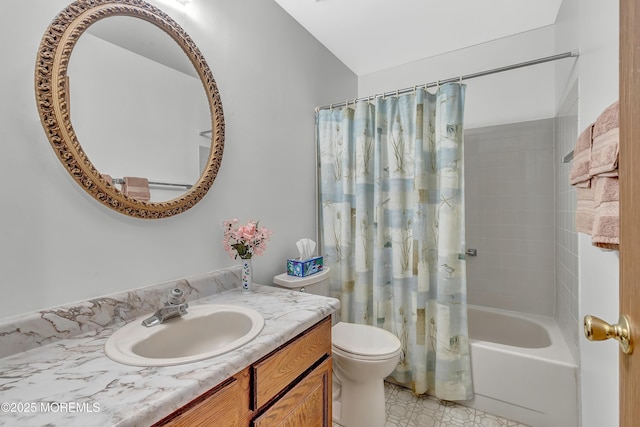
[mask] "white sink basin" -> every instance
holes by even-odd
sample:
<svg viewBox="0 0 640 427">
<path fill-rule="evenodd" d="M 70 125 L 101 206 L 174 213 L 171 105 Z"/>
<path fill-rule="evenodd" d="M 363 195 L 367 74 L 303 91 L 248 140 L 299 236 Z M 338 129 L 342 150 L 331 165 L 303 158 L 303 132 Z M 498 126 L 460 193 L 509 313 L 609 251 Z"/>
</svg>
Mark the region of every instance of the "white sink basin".
<svg viewBox="0 0 640 427">
<path fill-rule="evenodd" d="M 223 354 L 240 347 L 254 339 L 264 328 L 264 319 L 260 313 L 255 310 L 241 306 L 212 304 L 190 305 L 186 315 L 168 320 L 158 326 L 145 327 L 140 322 L 149 315 L 136 319 L 115 332 L 105 343 L 105 352 L 108 357 L 117 362 L 137 366 L 167 366 L 194 362 Z"/>
</svg>

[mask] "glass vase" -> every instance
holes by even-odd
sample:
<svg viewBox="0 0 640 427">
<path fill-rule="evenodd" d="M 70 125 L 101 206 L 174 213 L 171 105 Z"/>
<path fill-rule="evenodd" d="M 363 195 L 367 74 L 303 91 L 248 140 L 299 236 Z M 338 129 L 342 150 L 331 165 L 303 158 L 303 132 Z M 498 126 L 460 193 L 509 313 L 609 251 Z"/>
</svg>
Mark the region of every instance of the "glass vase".
<svg viewBox="0 0 640 427">
<path fill-rule="evenodd" d="M 252 268 L 252 261 L 249 257 L 249 259 L 242 259 L 242 270 L 241 274 L 242 282 L 242 292 L 251 292 L 252 290 L 253 275 Z"/>
</svg>

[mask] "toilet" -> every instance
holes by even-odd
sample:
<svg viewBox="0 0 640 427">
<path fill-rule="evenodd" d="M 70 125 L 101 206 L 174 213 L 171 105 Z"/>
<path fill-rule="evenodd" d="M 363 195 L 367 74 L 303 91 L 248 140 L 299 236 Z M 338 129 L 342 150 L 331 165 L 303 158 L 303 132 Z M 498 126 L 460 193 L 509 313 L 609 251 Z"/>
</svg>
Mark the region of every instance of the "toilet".
<svg viewBox="0 0 640 427">
<path fill-rule="evenodd" d="M 384 427 L 386 419 L 384 388 L 383 379 L 392 373 L 399 361 L 401 352 L 401 343 L 395 335 L 383 329 L 367 325 L 339 322 L 332 327 L 333 385 L 332 391 L 333 397 L 333 421 L 345 427 Z M 284 288 L 320 295 L 328 296 L 329 267 L 325 267 L 324 271 L 302 278 L 289 276 L 285 273 L 274 277 L 274 284 Z"/>
</svg>

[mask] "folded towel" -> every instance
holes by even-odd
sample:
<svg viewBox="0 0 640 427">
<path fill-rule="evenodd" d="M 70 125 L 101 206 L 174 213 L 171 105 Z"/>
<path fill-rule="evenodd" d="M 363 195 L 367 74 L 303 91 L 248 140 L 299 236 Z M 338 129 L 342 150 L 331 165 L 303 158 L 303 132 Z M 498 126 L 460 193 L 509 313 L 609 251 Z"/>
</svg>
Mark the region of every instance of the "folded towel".
<svg viewBox="0 0 640 427">
<path fill-rule="evenodd" d="M 598 247 L 608 249 L 618 249 L 619 241 L 619 183 L 617 177 L 598 177 L 595 186 L 595 199 L 596 207 L 594 217 L 592 234 L 592 244 Z"/>
<path fill-rule="evenodd" d="M 593 135 L 594 138 L 599 136 L 605 133 L 614 128 L 619 128 L 620 123 L 619 112 L 619 101 L 616 101 L 608 107 L 599 115 L 594 124 Z"/>
<path fill-rule="evenodd" d="M 582 187 L 589 187 L 591 157 L 593 124 L 590 125 L 580 134 L 574 150 L 572 165 L 570 173 L 570 184 Z"/>
<path fill-rule="evenodd" d="M 128 196 L 139 200 L 143 200 L 147 201 L 150 200 L 150 195 L 148 179 L 144 178 L 134 177 L 124 177 L 122 187 L 122 192 Z"/>
<path fill-rule="evenodd" d="M 584 187 L 580 187 L 576 188 L 577 201 L 576 205 L 575 218 L 576 223 L 575 225 L 576 231 L 591 235 L 593 228 L 593 224 L 596 205 L 595 204 L 595 188 L 592 186 L 588 188 Z"/>
<path fill-rule="evenodd" d="M 617 101 L 602 112 L 597 119 L 593 128 L 593 140 L 591 154 L 591 160 L 589 172 L 592 176 L 598 175 L 612 177 L 618 176 L 619 136 L 619 102 Z"/>
</svg>

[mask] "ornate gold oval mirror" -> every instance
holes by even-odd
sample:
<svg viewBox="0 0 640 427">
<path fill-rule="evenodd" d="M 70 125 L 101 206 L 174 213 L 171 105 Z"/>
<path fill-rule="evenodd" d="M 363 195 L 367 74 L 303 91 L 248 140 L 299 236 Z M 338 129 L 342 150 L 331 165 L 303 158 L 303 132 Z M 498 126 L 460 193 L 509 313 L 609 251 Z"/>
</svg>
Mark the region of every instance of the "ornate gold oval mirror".
<svg viewBox="0 0 640 427">
<path fill-rule="evenodd" d="M 39 48 L 35 73 L 35 84 L 37 104 L 42 124 L 55 153 L 75 181 L 94 198 L 110 208 L 127 215 L 142 218 L 164 218 L 184 212 L 200 201 L 213 184 L 221 163 L 224 145 L 224 120 L 221 100 L 214 78 L 202 54 L 186 32 L 169 16 L 157 8 L 140 0 L 78 0 L 68 6 L 53 20 L 44 35 Z M 211 141 L 207 159 L 198 180 L 181 196 L 165 201 L 148 201 L 129 196 L 117 188 L 112 182 L 105 179 L 102 174 L 109 171 L 99 171 L 90 160 L 80 143 L 71 121 L 70 90 L 68 71 L 72 52 L 82 34 L 93 24 L 105 18 L 115 16 L 133 17 L 149 22 L 164 31 L 178 44 L 196 70 L 206 94 L 211 120 Z M 105 123 L 109 126 L 118 126 L 118 123 Z"/>
</svg>

